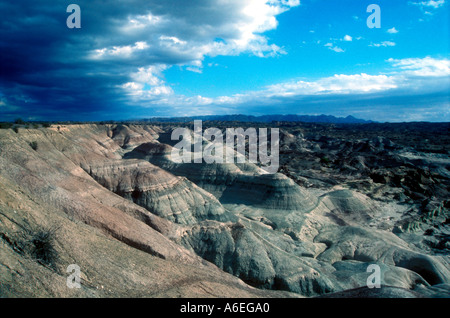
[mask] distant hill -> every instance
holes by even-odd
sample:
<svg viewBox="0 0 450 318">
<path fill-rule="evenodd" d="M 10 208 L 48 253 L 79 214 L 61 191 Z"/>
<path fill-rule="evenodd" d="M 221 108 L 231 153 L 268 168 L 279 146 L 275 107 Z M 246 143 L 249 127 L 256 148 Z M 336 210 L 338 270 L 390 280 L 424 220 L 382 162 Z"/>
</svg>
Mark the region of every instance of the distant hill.
<svg viewBox="0 0 450 318">
<path fill-rule="evenodd" d="M 329 115 L 297 115 L 293 114 L 283 115 L 266 115 L 258 116 L 235 114 L 237 115 L 216 115 L 202 116 L 180 117 L 156 117 L 139 120 L 146 122 L 190 122 L 194 120 L 213 121 L 229 121 L 252 122 L 265 122 L 269 123 L 275 121 L 299 122 L 318 123 L 349 123 L 353 124 L 358 123 L 371 123 L 375 122 L 356 118 L 352 116 L 342 117 L 337 117 Z"/>
</svg>

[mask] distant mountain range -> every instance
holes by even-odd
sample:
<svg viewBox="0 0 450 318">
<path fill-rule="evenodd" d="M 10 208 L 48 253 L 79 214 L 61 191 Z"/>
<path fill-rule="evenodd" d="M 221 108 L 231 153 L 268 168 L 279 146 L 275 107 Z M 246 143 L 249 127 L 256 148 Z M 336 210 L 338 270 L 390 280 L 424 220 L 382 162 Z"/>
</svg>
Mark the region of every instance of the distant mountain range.
<svg viewBox="0 0 450 318">
<path fill-rule="evenodd" d="M 151 122 L 190 122 L 194 120 L 211 121 L 228 121 L 251 122 L 267 122 L 267 123 L 276 121 L 295 122 L 320 123 L 343 123 L 347 124 L 364 123 L 374 123 L 374 121 L 359 119 L 352 116 L 342 117 L 337 117 L 329 115 L 297 115 L 293 114 L 283 115 L 266 115 L 258 116 L 235 114 L 237 115 L 214 115 L 202 116 L 180 117 L 156 117 L 140 120 L 138 121 Z"/>
</svg>

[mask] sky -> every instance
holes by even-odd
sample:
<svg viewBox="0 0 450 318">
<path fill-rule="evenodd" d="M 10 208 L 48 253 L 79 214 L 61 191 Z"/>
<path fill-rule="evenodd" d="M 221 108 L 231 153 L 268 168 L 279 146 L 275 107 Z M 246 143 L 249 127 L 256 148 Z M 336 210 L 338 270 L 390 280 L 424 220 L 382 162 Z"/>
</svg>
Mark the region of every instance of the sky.
<svg viewBox="0 0 450 318">
<path fill-rule="evenodd" d="M 449 30 L 450 0 L 165 0 L 40 0 L 0 1 L 0 121 L 10 121 L 20 117 L 25 120 L 91 121 L 136 119 L 154 117 L 237 114 L 257 115 L 280 114 L 352 116 L 363 119 L 384 122 L 425 121 L 450 121 L 450 57 Z M 66 9 L 72 3 L 80 7 L 80 19 L 73 20 L 72 11 Z M 367 11 L 370 4 L 378 5 L 380 14 L 373 20 L 373 11 Z M 69 28 L 67 22 L 80 22 L 80 28 Z M 379 27 L 369 27 L 368 21 L 380 23 Z"/>
</svg>

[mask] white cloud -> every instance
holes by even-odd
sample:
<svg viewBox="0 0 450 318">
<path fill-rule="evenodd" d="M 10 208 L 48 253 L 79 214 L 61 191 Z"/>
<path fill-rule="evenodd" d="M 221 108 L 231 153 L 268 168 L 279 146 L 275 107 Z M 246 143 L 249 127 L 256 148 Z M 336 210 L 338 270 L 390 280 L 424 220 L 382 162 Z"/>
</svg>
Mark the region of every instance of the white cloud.
<svg viewBox="0 0 450 318">
<path fill-rule="evenodd" d="M 404 75 L 409 75 L 423 77 L 446 77 L 450 76 L 450 59 L 437 59 L 429 57 L 421 58 L 394 59 L 387 60 L 394 65 L 393 66 L 400 69 Z"/>
<path fill-rule="evenodd" d="M 268 108 L 279 107 L 279 112 L 289 112 L 294 111 L 292 102 L 301 101 L 302 108 L 307 106 L 309 110 L 328 109 L 324 106 L 337 100 L 344 105 L 349 102 L 345 113 L 335 115 L 364 114 L 364 118 L 385 121 L 393 121 L 412 120 L 418 116 L 424 120 L 446 120 L 450 111 L 450 103 L 439 100 L 432 101 L 421 109 L 417 108 L 411 109 L 407 106 L 394 104 L 390 105 L 385 99 L 376 102 L 376 98 L 394 96 L 406 96 L 405 103 L 415 100 L 415 95 L 420 96 L 435 92 L 439 92 L 450 85 L 450 59 L 424 58 L 388 59 L 391 67 L 385 74 L 338 74 L 313 80 L 292 80 L 274 84 L 255 91 L 249 91 L 228 96 L 211 97 L 198 95 L 188 96 L 176 94 L 164 81 L 162 73 L 166 67 L 162 66 L 155 68 L 144 68 L 135 74 L 133 81 L 124 84 L 122 88 L 127 90 L 132 99 L 141 106 L 161 109 L 170 106 L 172 115 L 189 116 L 203 114 L 235 113 L 241 110 L 242 105 L 246 105 L 246 109 L 254 108 L 259 110 Z M 395 114 L 388 110 L 393 107 L 399 107 Z M 307 111 L 298 107 L 296 111 Z"/>
<path fill-rule="evenodd" d="M 194 48 L 193 51 L 202 56 L 206 56 L 207 55 L 213 57 L 220 55 L 236 56 L 242 53 L 250 53 L 256 56 L 261 57 L 271 57 L 282 54 L 286 54 L 285 50 L 274 44 L 269 44 L 266 38 L 262 36 L 256 35 L 248 42 L 240 40 L 233 40 L 228 43 L 220 42 L 215 42 L 209 43 L 197 48 Z"/>
<path fill-rule="evenodd" d="M 371 44 L 368 46 L 379 47 L 391 47 L 396 46 L 396 43 L 391 41 L 384 41 L 380 43 Z"/>
<path fill-rule="evenodd" d="M 438 59 L 427 57 L 425 58 L 413 58 L 396 60 L 392 59 L 387 60 L 393 65 L 393 71 L 391 75 L 371 75 L 363 73 L 350 75 L 342 74 L 337 74 L 331 77 L 322 78 L 315 81 L 303 81 L 289 82 L 272 85 L 265 90 L 259 93 L 259 95 L 272 96 L 285 96 L 306 95 L 329 94 L 356 94 L 373 92 L 405 87 L 417 87 L 417 83 L 423 85 L 423 81 L 415 83 L 410 76 L 420 76 L 425 78 L 442 77 L 450 77 L 450 59 Z"/>
<path fill-rule="evenodd" d="M 123 14 L 121 20 L 117 15 L 111 16 L 111 22 L 105 12 L 105 24 L 111 26 L 107 36 L 99 36 L 94 43 L 100 47 L 89 52 L 89 58 L 97 60 L 116 60 L 125 61 L 131 65 L 142 65 L 129 75 L 129 81 L 119 86 L 136 100 L 154 100 L 158 98 L 160 103 L 173 102 L 206 103 L 211 100 L 198 98 L 188 100 L 188 97 L 175 95 L 171 87 L 166 84 L 162 75 L 163 71 L 173 65 L 179 65 L 188 71 L 202 73 L 202 62 L 206 56 L 214 57 L 219 55 L 234 56 L 244 53 L 252 54 L 259 57 L 270 57 L 287 53 L 282 47 L 270 42 L 263 33 L 278 28 L 277 16 L 293 7 L 301 5 L 299 0 L 232 0 L 220 1 L 220 6 L 216 0 L 207 0 L 189 3 L 189 6 L 164 6 L 157 0 L 135 0 L 147 9 L 144 15 L 137 10 L 132 11 L 128 14 Z"/>
<path fill-rule="evenodd" d="M 162 65 L 161 64 L 147 67 L 143 67 L 139 68 L 137 72 L 130 75 L 131 81 L 124 84 L 119 87 L 125 90 L 127 94 L 136 100 L 147 100 L 157 98 L 166 97 L 174 94 L 172 88 L 166 85 L 162 77 L 163 77 L 162 72 L 167 69 L 167 65 Z"/>
<path fill-rule="evenodd" d="M 340 53 L 346 52 L 345 51 L 345 50 L 339 47 L 335 46 L 333 47 L 332 47 L 329 49 L 335 52 Z"/>
<path fill-rule="evenodd" d="M 144 50 L 150 47 L 145 41 L 137 41 L 133 46 L 129 45 L 123 46 L 114 46 L 111 48 L 107 48 L 97 49 L 91 52 L 91 56 L 89 56 L 93 59 L 99 59 L 118 58 L 122 59 L 126 58 L 130 58 L 135 52 Z"/>
<path fill-rule="evenodd" d="M 263 33 L 267 31 L 276 29 L 278 25 L 277 16 L 293 7 L 300 6 L 300 0 L 230 0 L 224 1 L 208 0 L 192 2 L 188 5 L 172 6 L 165 6 L 156 0 L 140 0 L 147 10 L 146 14 L 128 14 L 125 21 L 119 21 L 116 16 L 110 24 L 114 26 L 107 38 L 98 39 L 98 43 L 105 43 L 101 48 L 97 48 L 91 55 L 97 58 L 130 57 L 135 49 L 132 45 L 119 45 L 113 42 L 123 42 L 125 38 L 130 42 L 144 42 L 153 48 L 151 54 L 144 56 L 143 65 L 148 65 L 157 60 L 160 64 L 163 59 L 170 64 L 186 63 L 190 60 L 201 60 L 206 56 L 229 55 L 237 55 L 243 53 L 249 53 L 261 57 L 268 57 L 286 53 L 283 48 L 271 43 Z"/>
<path fill-rule="evenodd" d="M 354 39 L 349 35 L 345 35 L 343 39 L 345 41 L 351 41 Z"/>
<path fill-rule="evenodd" d="M 381 91 L 397 88 L 396 78 L 385 75 L 370 75 L 364 74 L 349 75 L 339 74 L 314 81 L 298 81 L 288 82 L 271 85 L 260 91 L 252 91 L 241 94 L 211 98 L 203 96 L 195 96 L 191 97 L 173 94 L 173 91 L 164 92 L 166 96 L 158 96 L 153 90 L 149 92 L 142 90 L 142 86 L 137 86 L 135 90 L 129 95 L 139 95 L 145 106 L 145 101 L 150 101 L 163 104 L 166 103 L 172 106 L 177 105 L 203 106 L 210 105 L 235 105 L 244 104 L 250 102 L 257 102 L 262 104 L 267 104 L 274 99 L 286 97 L 310 96 L 331 95 L 336 94 L 340 95 L 359 94 Z M 132 84 L 127 83 L 125 88 L 130 89 L 134 88 Z M 162 97 L 155 101 L 154 97 Z"/>
<path fill-rule="evenodd" d="M 430 0 L 426 1 L 416 2 L 411 2 L 411 4 L 419 6 L 423 8 L 424 7 L 430 7 L 436 9 L 444 5 L 445 4 L 445 0 Z"/>
<path fill-rule="evenodd" d="M 144 84 L 135 82 L 128 82 L 124 84 L 121 87 L 128 91 L 130 95 L 139 95 L 143 88 L 144 88 Z"/>
<path fill-rule="evenodd" d="M 136 73 L 131 74 L 131 78 L 135 81 L 141 83 L 147 84 L 151 86 L 159 85 L 163 83 L 162 76 L 162 72 L 168 68 L 166 65 L 158 64 L 160 65 L 154 65 L 146 67 L 140 67 Z"/>
<path fill-rule="evenodd" d="M 395 27 L 392 28 L 387 30 L 387 32 L 391 34 L 395 34 L 399 32 Z"/>
<path fill-rule="evenodd" d="M 179 45 L 185 45 L 188 43 L 185 41 L 181 40 L 174 36 L 167 36 L 161 35 L 159 38 L 160 41 L 167 45 L 174 45 L 172 44 Z"/>
<path fill-rule="evenodd" d="M 155 16 L 150 13 L 146 15 L 137 15 L 132 17 L 128 16 L 127 22 L 123 23 L 123 27 L 122 25 L 121 30 L 123 32 L 135 32 L 150 26 L 156 27 L 155 26 L 165 21 L 162 17 Z"/>
<path fill-rule="evenodd" d="M 333 52 L 342 53 L 346 51 L 342 48 L 336 45 L 335 42 L 349 42 L 353 41 L 353 37 L 349 35 L 346 35 L 342 38 L 331 38 L 328 40 L 332 41 L 325 44 L 323 45 L 326 47 L 330 50 L 335 51 Z M 319 44 L 321 43 L 320 40 L 315 43 Z M 357 40 L 361 39 L 361 37 L 358 37 Z"/>
<path fill-rule="evenodd" d="M 346 51 L 341 48 L 331 43 L 326 43 L 324 46 L 333 51 L 338 53 L 342 53 Z"/>
<path fill-rule="evenodd" d="M 187 69 L 186 70 L 196 73 L 202 74 L 201 73 L 203 72 L 201 68 L 193 66 L 189 66 L 185 68 Z"/>
<path fill-rule="evenodd" d="M 427 83 L 422 80 L 416 81 L 413 77 L 419 77 L 430 80 L 437 77 L 446 77 L 448 82 L 450 79 L 450 59 L 438 59 L 427 57 L 426 58 L 390 59 L 388 60 L 393 66 L 391 74 L 372 75 L 363 73 L 350 75 L 342 74 L 337 74 L 331 77 L 322 78 L 315 81 L 300 81 L 288 82 L 272 85 L 265 90 L 261 91 L 256 95 L 269 97 L 278 96 L 315 95 L 330 94 L 361 94 L 400 88 L 413 88 L 418 89 Z"/>
<path fill-rule="evenodd" d="M 398 87 L 394 78 L 386 75 L 370 75 L 363 73 L 361 74 L 351 75 L 337 74 L 333 76 L 320 79 L 316 81 L 302 81 L 283 83 L 270 86 L 268 88 L 265 92 L 266 96 L 283 96 L 306 95 L 329 94 L 357 94 L 390 89 Z"/>
<path fill-rule="evenodd" d="M 430 1 L 410 2 L 408 3 L 419 7 L 422 12 L 427 16 L 433 16 L 436 10 L 445 5 L 445 0 L 428 0 Z M 423 21 L 422 17 L 421 19 L 420 17 L 419 21 Z"/>
</svg>

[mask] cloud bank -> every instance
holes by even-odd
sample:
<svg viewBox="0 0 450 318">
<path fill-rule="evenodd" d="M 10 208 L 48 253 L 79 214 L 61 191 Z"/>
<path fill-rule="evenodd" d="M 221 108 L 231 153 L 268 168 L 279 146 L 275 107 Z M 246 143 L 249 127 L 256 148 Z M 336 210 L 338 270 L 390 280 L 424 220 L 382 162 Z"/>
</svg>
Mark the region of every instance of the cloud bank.
<svg viewBox="0 0 450 318">
<path fill-rule="evenodd" d="M 66 25 L 66 7 L 72 1 L 24 0 L 19 2 L 0 1 L 0 10 L 3 17 L 0 21 L 0 120 L 11 120 L 19 116 L 33 120 L 90 120 L 123 119 L 137 117 L 237 113 L 318 113 L 330 103 L 342 106 L 335 115 L 361 114 L 368 119 L 378 119 L 379 113 L 373 107 L 383 107 L 390 103 L 384 94 L 389 93 L 402 110 L 413 100 L 431 99 L 431 108 L 448 109 L 448 104 L 442 104 L 448 94 L 449 60 L 430 58 L 389 59 L 385 73 L 377 74 L 338 74 L 317 79 L 293 79 L 251 91 L 221 97 L 197 96 L 185 96 L 177 92 L 164 76 L 164 72 L 175 66 L 201 74 L 205 57 L 249 55 L 265 58 L 285 55 L 286 51 L 268 38 L 266 32 L 278 28 L 277 16 L 301 4 L 299 0 L 191 0 L 188 5 L 176 0 L 120 0 L 109 3 L 99 0 L 78 0 L 82 13 L 82 29 L 68 29 Z M 421 2 L 416 5 L 438 8 L 444 4 L 443 0 Z M 330 42 L 326 47 L 338 53 L 346 54 L 344 50 Z M 394 42 L 373 43 L 377 47 L 394 46 Z M 353 36 L 345 35 L 341 42 L 353 42 Z M 388 32 L 395 33 L 393 28 Z"/>
<path fill-rule="evenodd" d="M 145 101 L 173 94 L 171 88 L 162 81 L 162 71 L 174 65 L 180 65 L 195 71 L 201 71 L 203 59 L 207 56 L 251 54 L 262 58 L 284 54 L 284 49 L 269 41 L 263 33 L 277 27 L 277 15 L 299 5 L 299 0 L 216 0 L 193 0 L 187 5 L 181 1 L 171 0 L 160 1 L 152 0 L 120 0 L 109 3 L 99 0 L 79 1 L 82 13 L 82 29 L 68 29 L 66 25 L 66 9 L 70 1 L 34 1 L 26 0 L 18 2 L 0 2 L 0 9 L 3 18 L 0 22 L 0 52 L 2 63 L 0 71 L 0 96 L 2 103 L 1 110 L 6 118 L 9 111 L 19 108 L 30 117 L 64 117 L 75 112 L 81 116 L 94 117 L 102 113 L 108 116 L 116 116 L 128 111 L 123 106 L 139 101 L 139 97 Z"/>
</svg>

